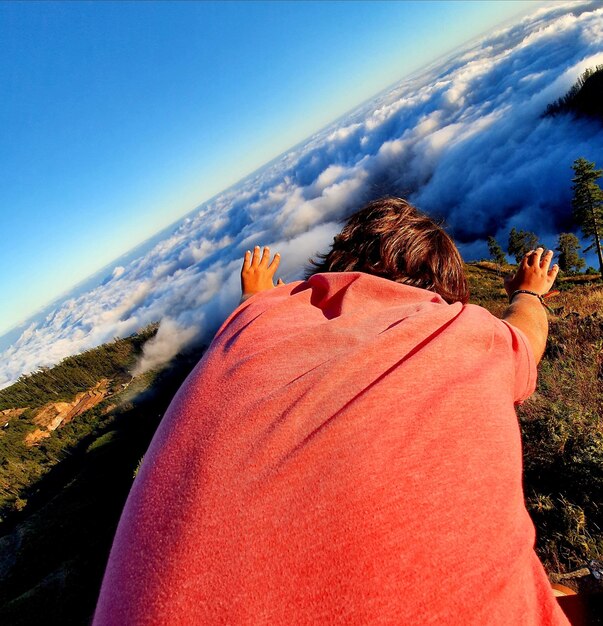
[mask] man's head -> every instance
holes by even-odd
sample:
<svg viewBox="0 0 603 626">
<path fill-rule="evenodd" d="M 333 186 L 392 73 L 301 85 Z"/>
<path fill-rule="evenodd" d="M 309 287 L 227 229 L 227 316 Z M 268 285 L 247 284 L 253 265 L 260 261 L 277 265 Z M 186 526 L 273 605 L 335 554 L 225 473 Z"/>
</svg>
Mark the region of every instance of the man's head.
<svg viewBox="0 0 603 626">
<path fill-rule="evenodd" d="M 325 255 L 319 255 L 319 262 L 311 261 L 312 266 L 305 278 L 320 272 L 360 271 L 398 282 L 430 290 L 438 294 L 447 302 L 468 302 L 469 294 L 461 257 L 453 241 L 441 226 L 401 198 L 387 197 L 370 202 L 348 218 L 340 234 L 335 237 L 331 250 Z"/>
</svg>

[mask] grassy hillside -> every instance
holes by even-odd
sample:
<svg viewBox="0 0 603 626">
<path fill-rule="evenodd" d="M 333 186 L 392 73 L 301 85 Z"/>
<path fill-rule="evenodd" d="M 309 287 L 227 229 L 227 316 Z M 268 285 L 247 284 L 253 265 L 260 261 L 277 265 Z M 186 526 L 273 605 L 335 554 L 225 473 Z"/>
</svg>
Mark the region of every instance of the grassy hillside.
<svg viewBox="0 0 603 626">
<path fill-rule="evenodd" d="M 550 316 L 550 332 L 546 352 L 540 365 L 537 392 L 517 410 L 524 443 L 524 482 L 527 506 L 537 528 L 537 550 L 548 571 L 552 574 L 576 569 L 594 559 L 603 559 L 603 286 L 596 276 L 578 275 L 561 279 L 556 286 L 561 293 L 549 301 L 556 314 Z M 499 316 L 505 309 L 507 300 L 496 266 L 490 263 L 478 263 L 467 267 L 474 301 Z M 570 586 L 587 585 L 593 581 L 576 579 Z"/>
<path fill-rule="evenodd" d="M 170 368 L 131 380 L 129 372 L 145 341 L 155 330 L 150 328 L 145 334 L 113 342 L 18 383 L 0 393 L 0 408 L 10 424 L 0 432 L 0 624 L 87 624 L 91 618 L 115 529 L 136 469 L 174 393 L 202 354 L 200 349 L 179 356 Z M 550 302 L 557 314 L 551 317 L 550 341 L 541 367 L 537 392 L 518 411 L 524 439 L 525 485 L 528 508 L 537 526 L 539 553 L 550 573 L 567 572 L 603 556 L 603 424 L 603 285 L 593 277 L 576 276 L 560 281 L 561 294 Z M 467 266 L 473 301 L 500 315 L 507 303 L 498 267 L 486 262 Z M 28 446 L 24 438 L 36 429 L 44 429 L 40 415 L 51 405 L 74 404 L 73 398 L 88 392 L 101 382 L 107 391 L 97 403 Z M 71 381 L 67 373 L 78 369 L 75 364 L 86 370 L 86 376 L 78 374 Z M 576 580 L 584 587 L 593 576 Z"/>
</svg>

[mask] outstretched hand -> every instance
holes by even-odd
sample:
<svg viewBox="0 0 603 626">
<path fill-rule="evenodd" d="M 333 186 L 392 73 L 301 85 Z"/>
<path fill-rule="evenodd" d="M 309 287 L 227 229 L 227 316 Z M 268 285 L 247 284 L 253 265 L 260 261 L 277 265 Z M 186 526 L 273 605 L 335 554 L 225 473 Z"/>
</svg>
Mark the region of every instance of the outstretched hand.
<svg viewBox="0 0 603 626">
<path fill-rule="evenodd" d="M 255 246 L 253 254 L 249 250 L 245 253 L 243 265 L 241 271 L 242 302 L 256 293 L 274 288 L 273 279 L 280 262 L 280 254 L 276 253 L 270 263 L 270 251 L 268 247 L 264 247 L 263 251 L 260 259 L 260 246 Z M 284 285 L 283 279 L 279 279 L 276 286 Z"/>
<path fill-rule="evenodd" d="M 502 319 L 523 331 L 532 349 L 536 363 L 540 361 L 545 350 L 548 333 L 548 321 L 545 309 L 538 300 L 532 296 L 521 294 L 518 298 L 514 298 L 512 302 L 503 314 Z M 550 250 L 543 255 L 544 249 L 540 247 L 527 253 L 522 259 L 514 276 L 506 278 L 504 285 L 509 297 L 517 290 L 527 290 L 543 296 L 549 292 L 558 274 L 559 268 L 557 264 L 549 267 L 554 253 Z"/>
<path fill-rule="evenodd" d="M 523 258 L 514 276 L 507 277 L 504 282 L 505 290 L 509 296 L 517 290 L 523 289 L 535 292 L 540 295 L 546 294 L 552 286 L 557 276 L 559 269 L 558 265 L 556 264 L 549 268 L 553 255 L 553 251 L 549 250 L 543 255 L 544 248 L 540 247 L 535 250 L 528 252 Z"/>
</svg>

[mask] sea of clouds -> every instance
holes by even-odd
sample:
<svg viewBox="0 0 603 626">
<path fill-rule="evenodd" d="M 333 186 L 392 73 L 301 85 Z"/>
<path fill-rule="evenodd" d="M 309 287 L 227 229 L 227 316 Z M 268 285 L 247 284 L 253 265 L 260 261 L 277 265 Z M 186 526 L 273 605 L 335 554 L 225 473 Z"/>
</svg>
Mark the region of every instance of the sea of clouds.
<svg viewBox="0 0 603 626">
<path fill-rule="evenodd" d="M 571 163 L 581 155 L 603 167 L 603 125 L 566 115 L 542 118 L 546 105 L 564 94 L 586 68 L 603 63 L 603 7 L 600 2 L 575 2 L 539 8 L 513 25 L 491 33 L 454 54 L 391 87 L 228 190 L 200 206 L 153 247 L 123 265 L 117 265 L 98 286 L 60 302 L 45 318 L 31 323 L 17 339 L 1 353 L 0 388 L 11 383 L 21 375 L 117 337 L 126 336 L 153 322 L 160 321 L 158 333 L 147 345 L 135 374 L 164 363 L 192 341 L 208 341 L 240 298 L 240 270 L 243 253 L 256 244 L 268 245 L 283 256 L 278 275 L 289 281 L 301 279 L 308 258 L 328 249 L 344 218 L 370 199 L 387 194 L 404 196 L 431 215 L 445 219 L 466 260 L 486 256 L 485 237 L 493 234 L 504 246 L 511 226 L 534 231 L 551 247 L 558 233 L 571 227 Z"/>
</svg>

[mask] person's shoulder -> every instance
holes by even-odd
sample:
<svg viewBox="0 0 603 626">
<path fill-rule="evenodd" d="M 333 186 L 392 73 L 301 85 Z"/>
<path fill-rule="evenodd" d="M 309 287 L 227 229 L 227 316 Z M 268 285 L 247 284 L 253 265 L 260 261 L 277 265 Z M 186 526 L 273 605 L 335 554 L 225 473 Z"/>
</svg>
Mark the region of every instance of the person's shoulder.
<svg viewBox="0 0 603 626">
<path fill-rule="evenodd" d="M 494 341 L 502 346 L 507 350 L 509 349 L 513 352 L 523 351 L 531 353 L 531 348 L 525 334 L 517 327 L 503 319 L 496 316 L 483 307 L 473 304 L 464 304 L 462 312 L 465 322 L 486 332 L 493 336 Z"/>
<path fill-rule="evenodd" d="M 470 303 L 465 304 L 455 303 L 456 304 L 461 304 L 462 308 L 461 313 L 462 318 L 467 322 L 470 321 L 483 324 L 495 324 L 502 321 L 485 308 L 479 305 Z"/>
<path fill-rule="evenodd" d="M 510 347 L 514 348 L 518 340 L 517 336 L 518 332 L 515 328 L 483 307 L 475 304 L 464 304 L 457 319 L 463 326 L 465 332 L 470 334 L 475 338 L 479 336 L 490 341 L 492 345 L 497 345 L 505 350 Z"/>
<path fill-rule="evenodd" d="M 464 304 L 462 313 L 465 315 L 466 321 L 470 319 L 476 322 L 480 322 L 485 326 L 487 323 L 492 330 L 506 337 L 509 336 L 520 335 L 523 339 L 524 333 L 519 329 L 505 320 L 498 317 L 483 307 L 475 304 Z"/>
<path fill-rule="evenodd" d="M 475 304 L 471 303 L 462 304 L 463 311 L 471 314 L 487 316 L 485 315 L 493 315 L 486 308 L 480 305 Z"/>
</svg>

